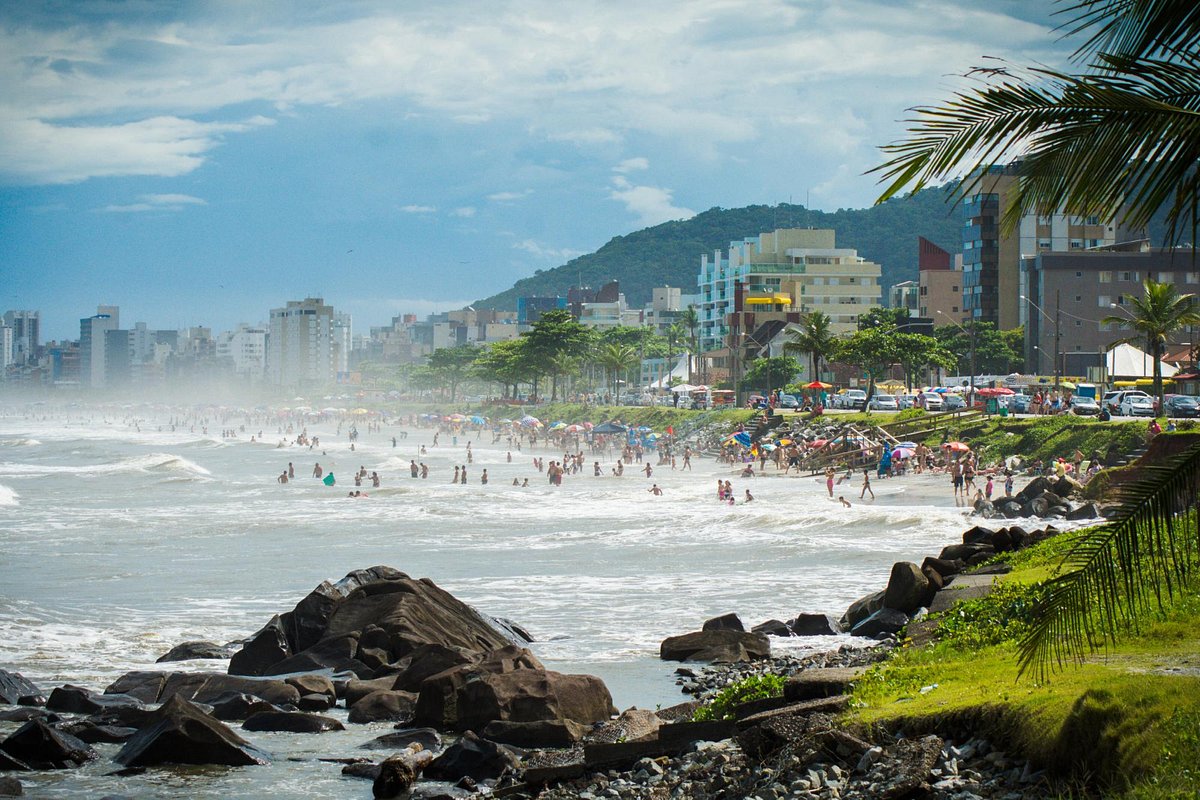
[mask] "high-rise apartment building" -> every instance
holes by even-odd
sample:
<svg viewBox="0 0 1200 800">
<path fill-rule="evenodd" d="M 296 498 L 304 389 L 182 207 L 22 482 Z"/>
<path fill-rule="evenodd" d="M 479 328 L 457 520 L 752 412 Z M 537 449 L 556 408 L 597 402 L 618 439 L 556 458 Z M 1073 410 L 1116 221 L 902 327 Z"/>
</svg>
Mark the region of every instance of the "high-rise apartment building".
<svg viewBox="0 0 1200 800">
<path fill-rule="evenodd" d="M 728 342 L 733 314 L 753 314 L 757 318 L 777 318 L 791 322 L 798 321 L 801 314 L 818 310 L 830 316 L 834 333 L 848 333 L 855 330 L 859 314 L 881 302 L 880 266 L 859 256 L 855 249 L 836 247 L 834 230 L 794 229 L 777 230 L 731 244 L 726 254 L 702 255 L 698 283 L 700 298 L 700 346 L 702 351 L 716 350 Z M 739 320 L 737 327 L 744 331 L 748 320 Z"/>
<path fill-rule="evenodd" d="M 994 323 L 1002 330 L 1015 328 L 1021 324 L 1022 315 L 1019 284 L 1021 258 L 1045 252 L 1069 252 L 1110 245 L 1117 241 L 1117 227 L 1096 217 L 1083 217 L 1061 213 L 1023 216 L 1016 231 L 1005 232 L 1003 221 L 1017 184 L 1020 164 L 994 167 L 983 174 L 963 205 L 965 218 L 963 233 L 963 308 L 967 319 Z"/>
<path fill-rule="evenodd" d="M 234 372 L 253 381 L 262 380 L 266 374 L 268 330 L 262 326 L 252 326 L 241 322 L 234 330 L 221 333 L 216 339 L 216 356 L 232 365 Z"/>
<path fill-rule="evenodd" d="M 2 325 L 12 329 L 12 341 L 9 347 L 9 363 L 25 364 L 30 362 L 37 354 L 40 343 L 40 312 L 28 310 L 9 310 L 4 313 Z"/>
<path fill-rule="evenodd" d="M 107 386 L 106 349 L 106 332 L 119 329 L 119 309 L 115 306 L 99 306 L 96 315 L 80 320 L 80 381 L 82 385 L 95 388 Z"/>
<path fill-rule="evenodd" d="M 283 386 L 330 383 L 335 379 L 338 361 L 338 348 L 334 331 L 336 312 L 320 298 L 307 298 L 300 301 L 288 301 L 285 307 L 270 310 L 267 362 L 268 382 Z"/>
</svg>

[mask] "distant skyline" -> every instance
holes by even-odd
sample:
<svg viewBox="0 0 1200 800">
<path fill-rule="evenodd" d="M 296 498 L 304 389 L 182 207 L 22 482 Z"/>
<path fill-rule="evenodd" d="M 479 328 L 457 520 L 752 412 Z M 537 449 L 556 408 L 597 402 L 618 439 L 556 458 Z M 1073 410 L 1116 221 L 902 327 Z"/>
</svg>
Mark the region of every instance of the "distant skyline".
<svg viewBox="0 0 1200 800">
<path fill-rule="evenodd" d="M 269 308 L 314 295 L 353 315 L 356 333 L 400 315 L 456 308 L 602 246 L 609 238 L 711 208 L 791 202 L 828 210 L 870 205 L 880 190 L 863 172 L 881 160 L 877 147 L 900 136 L 906 107 L 942 100 L 984 56 L 1060 66 L 1070 50 L 1052 31 L 1051 5 L 1027 2 L 850 0 L 633 2 L 252 3 L 60 1 L 0 5 L 0 309 L 40 309 L 44 339 L 78 338 L 80 320 L 101 304 L 120 305 L 123 325 L 143 320 L 154 328 L 265 322 Z"/>
</svg>

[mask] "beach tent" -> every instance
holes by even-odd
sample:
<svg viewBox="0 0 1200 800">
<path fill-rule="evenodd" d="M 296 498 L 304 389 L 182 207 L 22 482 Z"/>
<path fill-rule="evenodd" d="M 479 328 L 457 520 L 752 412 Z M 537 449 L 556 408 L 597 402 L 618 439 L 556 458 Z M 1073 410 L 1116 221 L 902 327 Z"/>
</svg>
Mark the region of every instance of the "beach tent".
<svg viewBox="0 0 1200 800">
<path fill-rule="evenodd" d="M 698 389 L 705 388 L 685 383 L 670 387 L 670 391 L 674 393 L 689 393 Z"/>
<path fill-rule="evenodd" d="M 1112 348 L 1105 355 L 1106 371 L 1111 378 L 1153 378 L 1154 360 L 1150 355 L 1128 343 L 1123 343 Z M 1164 362 L 1161 366 L 1161 373 L 1163 378 L 1173 377 L 1178 371 L 1176 367 Z"/>
<path fill-rule="evenodd" d="M 610 422 L 606 422 L 593 428 L 591 432 L 598 434 L 612 434 L 625 433 L 627 429 L 623 426 Z"/>
</svg>

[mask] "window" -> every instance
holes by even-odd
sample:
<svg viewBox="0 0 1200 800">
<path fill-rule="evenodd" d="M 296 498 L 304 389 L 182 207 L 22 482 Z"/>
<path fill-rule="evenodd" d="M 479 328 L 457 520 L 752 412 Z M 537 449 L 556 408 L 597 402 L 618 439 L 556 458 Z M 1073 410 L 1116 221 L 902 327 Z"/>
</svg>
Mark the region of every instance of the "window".
<svg viewBox="0 0 1200 800">
<path fill-rule="evenodd" d="M 1139 272 L 1134 271 L 1121 272 L 1121 281 L 1140 281 Z"/>
<path fill-rule="evenodd" d="M 1099 271 L 1098 274 L 1098 279 L 1100 283 L 1108 283 L 1112 282 L 1113 276 L 1113 271 Z"/>
<path fill-rule="evenodd" d="M 1082 300 L 1082 296 L 1080 295 L 1076 295 L 1075 297 L 1075 301 L 1077 302 L 1081 302 Z"/>
<path fill-rule="evenodd" d="M 1108 308 L 1112 304 L 1112 300 L 1111 296 L 1103 295 L 1098 295 L 1098 306 L 1101 308 Z"/>
<path fill-rule="evenodd" d="M 1186 272 L 1186 283 L 1200 283 L 1200 273 L 1196 272 Z"/>
<path fill-rule="evenodd" d="M 951 291 L 956 293 L 960 291 L 960 290 L 959 286 L 955 285 L 951 287 Z"/>
<path fill-rule="evenodd" d="M 1174 272 L 1159 272 L 1157 279 L 1159 283 L 1174 283 Z"/>
<path fill-rule="evenodd" d="M 952 306 L 952 313 L 958 314 L 960 310 L 958 306 Z"/>
<path fill-rule="evenodd" d="M 1083 273 L 1081 271 L 1077 271 L 1076 273 L 1076 277 L 1079 278 L 1083 277 Z"/>
<path fill-rule="evenodd" d="M 1071 250 L 1079 249 L 1083 249 L 1083 241 L 1080 239 L 1071 239 L 1069 246 Z"/>
<path fill-rule="evenodd" d="M 1081 327 L 1082 323 L 1082 321 L 1081 320 L 1077 320 L 1076 319 L 1075 324 L 1077 327 Z"/>
<path fill-rule="evenodd" d="M 1052 244 L 1050 240 L 1039 240 L 1037 245 L 1039 250 L 1049 250 L 1052 248 Z"/>
</svg>

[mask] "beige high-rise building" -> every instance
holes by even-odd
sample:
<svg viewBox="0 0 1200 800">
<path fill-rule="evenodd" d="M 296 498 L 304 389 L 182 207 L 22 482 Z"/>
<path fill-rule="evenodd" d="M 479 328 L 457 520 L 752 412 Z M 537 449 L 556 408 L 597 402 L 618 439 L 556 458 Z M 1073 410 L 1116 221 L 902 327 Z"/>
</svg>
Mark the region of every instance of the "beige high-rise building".
<svg viewBox="0 0 1200 800">
<path fill-rule="evenodd" d="M 962 306 L 963 298 L 962 283 L 963 275 L 961 254 L 953 255 L 925 238 L 919 237 L 918 269 L 919 273 L 919 291 L 917 316 L 932 319 L 935 326 L 957 323 L 962 324 L 965 318 Z"/>
</svg>

